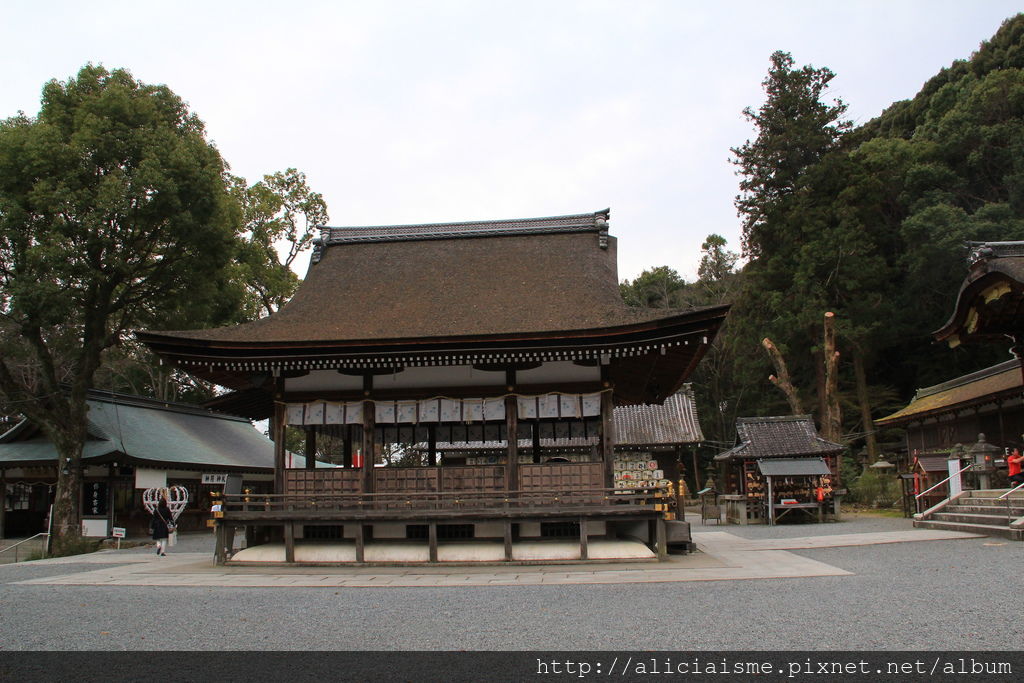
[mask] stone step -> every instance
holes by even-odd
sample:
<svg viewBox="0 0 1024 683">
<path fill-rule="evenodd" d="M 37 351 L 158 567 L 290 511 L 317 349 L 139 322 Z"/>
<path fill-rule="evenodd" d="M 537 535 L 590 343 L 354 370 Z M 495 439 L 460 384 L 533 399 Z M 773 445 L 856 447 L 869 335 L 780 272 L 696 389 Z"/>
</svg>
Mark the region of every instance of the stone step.
<svg viewBox="0 0 1024 683">
<path fill-rule="evenodd" d="M 1009 507 L 1002 505 L 986 505 L 975 502 L 965 503 L 960 502 L 948 505 L 940 511 L 945 512 L 954 512 L 972 514 L 983 514 L 998 515 L 1015 519 L 1024 516 L 1024 506 L 1019 506 L 1013 505 Z"/>
<path fill-rule="evenodd" d="M 1008 489 L 984 489 L 980 490 L 970 490 L 965 492 L 963 498 L 992 499 L 997 498 L 1007 493 Z M 1008 498 L 1015 500 L 1024 500 L 1024 489 L 1012 493 Z"/>
<path fill-rule="evenodd" d="M 913 524 L 918 528 L 936 529 L 967 532 L 988 536 L 1006 538 L 1019 541 L 1024 541 L 1024 529 L 1012 529 L 1005 525 L 1000 527 L 982 524 L 949 522 L 929 519 L 925 520 L 915 520 Z"/>
<path fill-rule="evenodd" d="M 1002 526 L 1009 526 L 1011 520 L 1009 520 L 1006 515 L 990 514 L 945 509 L 935 513 L 927 519 L 931 520 L 947 522 L 979 524 L 993 526 L 997 527 Z"/>
</svg>

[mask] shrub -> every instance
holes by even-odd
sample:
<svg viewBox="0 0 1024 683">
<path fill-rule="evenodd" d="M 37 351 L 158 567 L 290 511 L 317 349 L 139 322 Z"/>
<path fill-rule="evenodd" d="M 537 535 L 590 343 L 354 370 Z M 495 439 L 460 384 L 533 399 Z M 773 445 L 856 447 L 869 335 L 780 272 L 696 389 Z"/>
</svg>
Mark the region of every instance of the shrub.
<svg viewBox="0 0 1024 683">
<path fill-rule="evenodd" d="M 870 468 L 865 468 L 861 475 L 855 479 L 849 488 L 855 502 L 878 507 L 890 507 L 898 503 L 902 494 L 900 483 L 893 475 L 881 473 Z"/>
</svg>

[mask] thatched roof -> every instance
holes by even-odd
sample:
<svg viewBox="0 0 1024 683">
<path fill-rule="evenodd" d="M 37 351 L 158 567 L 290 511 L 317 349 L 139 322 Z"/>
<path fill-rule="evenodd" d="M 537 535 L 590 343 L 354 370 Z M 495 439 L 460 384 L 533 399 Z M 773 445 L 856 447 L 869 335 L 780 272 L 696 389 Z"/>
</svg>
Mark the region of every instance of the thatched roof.
<svg viewBox="0 0 1024 683">
<path fill-rule="evenodd" d="M 615 238 L 602 235 L 597 223 L 608 214 L 485 223 L 326 229 L 317 263 L 311 263 L 306 278 L 292 299 L 275 314 L 255 322 L 209 330 L 151 332 L 146 335 L 218 342 L 263 342 L 368 341 L 576 331 L 646 322 L 670 316 L 674 311 L 631 308 L 623 302 L 618 287 Z M 553 223 L 544 232 L 535 226 Z"/>
<path fill-rule="evenodd" d="M 729 306 L 685 309 L 643 309 L 626 306 L 619 292 L 615 239 L 607 234 L 608 211 L 559 217 L 448 224 L 324 229 L 306 277 L 293 298 L 275 314 L 254 322 L 219 329 L 136 333 L 155 352 L 193 374 L 237 390 L 264 390 L 262 383 L 272 373 L 301 373 L 316 369 L 363 370 L 428 365 L 486 365 L 562 361 L 607 365 L 619 402 L 660 402 L 685 383 L 723 322 Z"/>
</svg>

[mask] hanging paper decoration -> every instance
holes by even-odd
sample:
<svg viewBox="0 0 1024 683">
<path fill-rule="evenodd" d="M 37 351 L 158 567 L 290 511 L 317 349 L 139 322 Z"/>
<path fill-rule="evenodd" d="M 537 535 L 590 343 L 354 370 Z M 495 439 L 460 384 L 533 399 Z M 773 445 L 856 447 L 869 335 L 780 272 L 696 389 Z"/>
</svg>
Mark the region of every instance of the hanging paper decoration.
<svg viewBox="0 0 1024 683">
<path fill-rule="evenodd" d="M 560 397 L 554 393 L 549 395 L 541 396 L 537 398 L 538 411 L 537 416 L 544 419 L 559 418 Z"/>
<path fill-rule="evenodd" d="M 373 401 L 376 424 L 466 423 L 483 422 L 503 422 L 506 418 L 504 397 L 458 399 L 437 397 L 422 400 L 388 401 Z M 578 420 L 582 418 L 599 416 L 601 409 L 601 393 L 579 395 L 551 393 L 542 395 L 516 396 L 517 416 L 523 420 L 545 419 L 554 420 Z M 325 401 L 288 404 L 285 410 L 286 423 L 291 425 L 362 424 L 364 401 L 339 402 Z"/>
</svg>

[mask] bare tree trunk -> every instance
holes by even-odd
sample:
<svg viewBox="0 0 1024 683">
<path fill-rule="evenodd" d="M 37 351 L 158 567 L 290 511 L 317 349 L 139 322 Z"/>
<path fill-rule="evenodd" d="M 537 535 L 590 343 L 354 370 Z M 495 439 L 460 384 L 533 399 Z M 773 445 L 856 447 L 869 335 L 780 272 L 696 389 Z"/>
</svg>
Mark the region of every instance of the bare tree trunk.
<svg viewBox="0 0 1024 683">
<path fill-rule="evenodd" d="M 822 429 L 824 427 L 828 408 L 826 400 L 827 391 L 826 386 L 825 357 L 821 348 L 812 351 L 812 360 L 815 371 L 816 413 L 816 420 Z"/>
<path fill-rule="evenodd" d="M 762 345 L 767 351 L 776 371 L 776 375 L 769 376 L 769 380 L 785 394 L 793 415 L 801 415 L 805 414 L 797 389 L 792 383 L 784 358 L 771 340 L 767 337 L 762 340 Z"/>
<path fill-rule="evenodd" d="M 840 355 L 836 349 L 834 322 L 835 317 L 833 312 L 825 312 L 824 317 L 824 346 L 823 350 L 825 369 L 825 403 L 826 411 L 822 421 L 822 436 L 826 439 L 837 443 L 841 442 L 842 434 L 842 418 L 841 409 L 838 398 L 838 360 Z"/>
<path fill-rule="evenodd" d="M 855 348 L 853 358 L 857 396 L 863 425 L 866 436 L 866 445 L 869 461 L 874 462 L 878 460 L 879 452 L 873 422 L 867 382 L 863 359 L 861 352 Z"/>
</svg>

